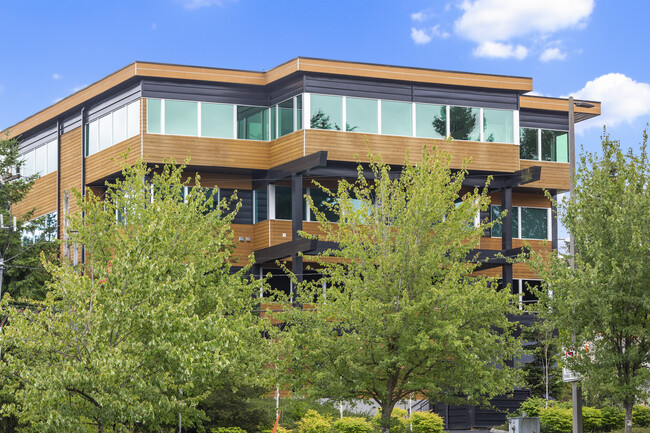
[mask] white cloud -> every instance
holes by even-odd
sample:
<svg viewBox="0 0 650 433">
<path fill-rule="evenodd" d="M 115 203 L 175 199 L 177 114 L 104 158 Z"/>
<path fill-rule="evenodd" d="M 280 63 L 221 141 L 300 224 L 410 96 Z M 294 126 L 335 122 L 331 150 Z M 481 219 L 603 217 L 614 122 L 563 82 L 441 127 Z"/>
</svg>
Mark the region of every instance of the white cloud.
<svg viewBox="0 0 650 433">
<path fill-rule="evenodd" d="M 440 25 L 438 24 L 431 28 L 431 35 L 434 36 L 444 39 L 447 39 L 450 35 L 449 33 L 445 31 L 440 29 Z"/>
<path fill-rule="evenodd" d="M 583 88 L 572 95 L 577 99 L 602 101 L 602 115 L 597 117 L 592 121 L 580 122 L 576 127 L 578 132 L 593 127 L 600 127 L 604 124 L 609 127 L 613 127 L 623 123 L 631 124 L 639 117 L 650 114 L 650 84 L 636 81 L 620 73 L 609 73 L 587 82 Z"/>
<path fill-rule="evenodd" d="M 185 9 L 192 10 L 204 7 L 215 6 L 223 6 L 227 0 L 177 0 Z"/>
<path fill-rule="evenodd" d="M 454 24 L 456 33 L 465 38 L 480 43 L 486 41 L 507 41 L 516 37 L 546 34 L 569 28 L 578 28 L 584 25 L 594 8 L 594 0 L 547 0 L 543 1 L 527 0 L 464 0 L 460 6 L 464 14 Z"/>
<path fill-rule="evenodd" d="M 547 62 L 553 60 L 563 60 L 567 57 L 567 53 L 562 51 L 560 48 L 555 47 L 553 48 L 548 48 L 543 51 L 538 59 L 543 62 Z"/>
<path fill-rule="evenodd" d="M 61 79 L 62 77 L 61 75 L 57 73 L 53 73 L 52 75 L 52 79 L 57 80 Z"/>
<path fill-rule="evenodd" d="M 432 38 L 428 35 L 426 31 L 422 29 L 417 29 L 413 26 L 411 29 L 411 37 L 415 43 L 416 44 L 420 45 L 422 44 L 426 44 L 430 42 Z"/>
<path fill-rule="evenodd" d="M 475 57 L 496 58 L 502 59 L 513 58 L 520 60 L 524 59 L 528 54 L 528 50 L 525 46 L 519 45 L 507 44 L 496 42 L 487 41 L 481 43 L 474 49 L 473 53 Z"/>
<path fill-rule="evenodd" d="M 424 11 L 418 11 L 420 12 L 413 13 L 411 14 L 411 18 L 413 21 L 420 22 L 424 21 L 428 18 L 428 14 Z"/>
</svg>

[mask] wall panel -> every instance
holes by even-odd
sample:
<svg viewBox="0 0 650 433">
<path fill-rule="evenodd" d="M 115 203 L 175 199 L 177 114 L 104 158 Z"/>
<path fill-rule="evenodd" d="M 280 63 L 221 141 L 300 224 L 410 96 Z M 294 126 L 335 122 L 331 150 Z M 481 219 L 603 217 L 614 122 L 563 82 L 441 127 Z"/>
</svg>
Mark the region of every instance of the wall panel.
<svg viewBox="0 0 650 433">
<path fill-rule="evenodd" d="M 38 217 L 56 211 L 57 172 L 55 171 L 37 179 L 30 190 L 22 201 L 17 203 L 12 206 L 12 212 L 15 216 L 20 217 L 33 210 L 34 210 L 33 218 Z M 9 222 L 5 221 L 5 224 L 11 224 Z"/>
</svg>

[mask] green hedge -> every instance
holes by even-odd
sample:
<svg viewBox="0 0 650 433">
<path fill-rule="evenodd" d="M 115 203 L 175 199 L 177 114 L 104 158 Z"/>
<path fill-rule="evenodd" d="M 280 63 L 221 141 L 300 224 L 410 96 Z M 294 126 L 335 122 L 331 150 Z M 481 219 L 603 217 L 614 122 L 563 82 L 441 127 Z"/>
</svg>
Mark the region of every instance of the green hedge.
<svg viewBox="0 0 650 433">
<path fill-rule="evenodd" d="M 212 428 L 210 429 L 210 433 L 247 433 L 245 430 L 239 427 L 218 427 L 216 428 Z"/>
<path fill-rule="evenodd" d="M 624 429 L 624 424 L 625 414 L 623 410 L 619 408 L 613 407 L 605 407 L 601 409 L 603 417 L 603 421 L 602 430 L 606 432 L 617 429 Z"/>
<path fill-rule="evenodd" d="M 370 422 L 368 422 L 365 418 L 359 417 L 344 417 L 337 420 L 332 423 L 332 431 L 335 433 L 373 433 L 375 429 Z"/>
<path fill-rule="evenodd" d="M 306 413 L 301 419 L 298 423 L 298 429 L 299 433 L 328 433 L 332 425 L 331 423 L 331 419 L 320 414 L 316 411 L 310 408 Z"/>
<path fill-rule="evenodd" d="M 572 413 L 570 409 L 566 409 L 554 407 L 548 407 L 550 408 L 540 410 L 541 433 L 572 433 Z"/>
<path fill-rule="evenodd" d="M 638 405 L 633 407 L 632 420 L 633 426 L 642 427 L 650 427 L 650 408 L 644 406 Z"/>
<path fill-rule="evenodd" d="M 443 419 L 438 415 L 432 412 L 413 412 L 411 415 L 410 421 L 413 427 L 413 433 L 443 433 Z"/>
</svg>

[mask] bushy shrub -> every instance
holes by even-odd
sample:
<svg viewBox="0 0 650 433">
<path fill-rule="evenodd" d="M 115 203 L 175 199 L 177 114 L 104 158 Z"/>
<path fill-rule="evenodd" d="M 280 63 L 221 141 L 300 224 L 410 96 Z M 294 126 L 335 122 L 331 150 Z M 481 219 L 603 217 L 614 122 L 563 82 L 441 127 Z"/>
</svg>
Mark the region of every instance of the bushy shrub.
<svg viewBox="0 0 650 433">
<path fill-rule="evenodd" d="M 411 415 L 410 421 L 413 427 L 413 433 L 443 433 L 443 420 L 440 416 L 435 413 L 431 412 L 413 412 Z"/>
<path fill-rule="evenodd" d="M 316 411 L 310 408 L 306 413 L 301 419 L 298 423 L 298 429 L 299 433 L 328 433 L 331 427 L 331 419 L 320 414 Z"/>
<path fill-rule="evenodd" d="M 364 418 L 360 417 L 344 417 L 337 420 L 332 423 L 332 428 L 333 432 L 338 433 L 373 433 L 374 429 L 371 423 Z"/>
<path fill-rule="evenodd" d="M 518 413 L 522 416 L 524 412 L 529 417 L 539 417 L 541 409 L 545 408 L 546 404 L 545 399 L 538 397 L 530 397 L 521 403 L 520 408 Z"/>
<path fill-rule="evenodd" d="M 625 414 L 623 410 L 615 407 L 605 407 L 601 409 L 603 420 L 602 427 L 603 431 L 610 431 L 616 429 L 620 429 L 624 428 L 624 424 Z"/>
<path fill-rule="evenodd" d="M 644 406 L 638 405 L 633 407 L 632 420 L 633 426 L 644 427 L 650 427 L 650 408 Z"/>
<path fill-rule="evenodd" d="M 548 409 L 543 409 L 540 411 L 541 433 L 572 433 L 572 414 L 570 409 L 554 408 L 549 407 Z"/>
<path fill-rule="evenodd" d="M 276 433 L 290 433 L 293 431 L 291 430 L 286 428 L 279 425 L 278 426 L 276 430 Z M 273 429 L 273 427 L 270 427 L 270 428 L 262 430 L 260 433 L 272 433 Z"/>
<path fill-rule="evenodd" d="M 239 427 L 218 427 L 216 428 L 212 428 L 210 429 L 210 433 L 247 433 L 245 430 Z"/>
<path fill-rule="evenodd" d="M 603 417 L 602 412 L 600 409 L 589 407 L 582 407 L 583 423 L 583 430 L 586 432 L 598 432 L 603 431 Z"/>
<path fill-rule="evenodd" d="M 390 423 L 390 433 L 405 433 L 408 424 L 408 420 L 406 418 L 407 412 L 403 409 L 395 408 L 391 414 Z M 379 410 L 377 414 L 372 418 L 372 423 L 377 429 L 381 429 L 381 410 Z"/>
</svg>

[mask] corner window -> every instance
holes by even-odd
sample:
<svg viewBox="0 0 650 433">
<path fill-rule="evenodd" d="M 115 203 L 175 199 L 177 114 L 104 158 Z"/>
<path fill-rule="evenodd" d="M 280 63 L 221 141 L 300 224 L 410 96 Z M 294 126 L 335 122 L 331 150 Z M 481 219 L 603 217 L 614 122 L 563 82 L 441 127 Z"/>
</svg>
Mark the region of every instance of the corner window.
<svg viewBox="0 0 650 433">
<path fill-rule="evenodd" d="M 520 159 L 538 160 L 539 158 L 538 146 L 539 136 L 538 138 L 539 130 L 538 129 L 526 128 L 520 128 Z"/>
<path fill-rule="evenodd" d="M 568 162 L 568 133 L 564 131 L 542 130 L 541 133 L 541 140 L 542 160 L 545 161 Z"/>
<path fill-rule="evenodd" d="M 310 128 L 314 129 L 337 130 L 341 130 L 341 126 L 343 123 L 343 100 L 341 96 L 317 95 L 313 94 L 310 99 Z"/>
<path fill-rule="evenodd" d="M 268 108 L 253 106 L 245 106 L 237 106 L 237 139 L 264 140 L 269 140 L 269 129 Z"/>
<path fill-rule="evenodd" d="M 90 155 L 105 149 L 134 136 L 140 134 L 140 100 L 136 100 L 86 124 L 84 133 L 86 142 L 86 156 Z M 156 115 L 155 109 L 149 103 L 148 108 L 148 119 Z M 158 109 L 158 122 L 160 119 L 160 109 Z"/>
<path fill-rule="evenodd" d="M 53 140 L 27 152 L 21 156 L 23 160 L 20 169 L 21 176 L 29 177 L 34 175 L 43 176 L 58 170 L 58 144 L 57 140 Z"/>
</svg>

